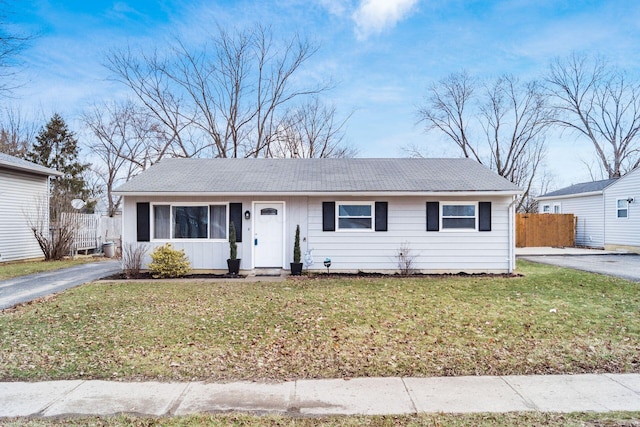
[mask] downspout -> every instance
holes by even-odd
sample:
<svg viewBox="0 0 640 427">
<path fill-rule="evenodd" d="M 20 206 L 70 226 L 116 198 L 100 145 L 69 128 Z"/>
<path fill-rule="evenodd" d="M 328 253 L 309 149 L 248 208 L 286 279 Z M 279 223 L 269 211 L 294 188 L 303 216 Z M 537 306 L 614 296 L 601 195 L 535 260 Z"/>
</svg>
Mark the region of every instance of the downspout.
<svg viewBox="0 0 640 427">
<path fill-rule="evenodd" d="M 606 194 L 604 189 L 603 192 L 602 196 L 603 202 L 602 204 L 603 208 L 603 221 L 602 226 L 603 234 L 602 239 L 603 237 L 603 244 L 602 249 L 605 250 L 606 248 L 606 244 L 607 216 L 607 199 Z"/>
<path fill-rule="evenodd" d="M 508 241 L 508 271 L 511 275 L 515 269 L 515 217 L 514 206 L 517 200 L 517 196 L 515 194 L 512 201 L 509 205 L 508 210 L 509 208 Z"/>
</svg>

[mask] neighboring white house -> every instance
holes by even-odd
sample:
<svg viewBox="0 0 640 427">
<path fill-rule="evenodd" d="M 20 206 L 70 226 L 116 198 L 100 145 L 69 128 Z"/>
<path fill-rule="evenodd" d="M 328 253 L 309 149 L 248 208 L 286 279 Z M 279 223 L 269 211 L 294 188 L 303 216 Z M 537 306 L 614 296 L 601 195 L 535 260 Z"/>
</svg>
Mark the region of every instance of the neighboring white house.
<svg viewBox="0 0 640 427">
<path fill-rule="evenodd" d="M 514 200 L 521 192 L 515 185 L 474 161 L 467 159 L 164 159 L 117 189 L 116 193 L 123 196 L 123 245 L 142 241 L 151 248 L 170 242 L 177 248 L 184 249 L 194 269 L 224 270 L 229 256 L 228 236 L 229 224 L 233 222 L 237 231 L 238 253 L 243 271 L 259 268 L 288 268 L 292 258 L 295 228 L 300 224 L 302 252 L 308 254 L 306 265 L 309 270 L 325 270 L 323 260 L 331 258 L 331 272 L 393 272 L 398 270 L 398 255 L 415 256 L 413 267 L 418 271 L 432 273 L 455 272 L 512 272 L 515 265 Z"/>
<path fill-rule="evenodd" d="M 42 252 L 29 225 L 29 217 L 35 220 L 38 215 L 38 210 L 48 213 L 49 193 L 49 176 L 61 176 L 59 172 L 0 152 L 0 262 L 13 261 L 44 257 Z M 47 221 L 46 217 L 41 219 Z"/>
<path fill-rule="evenodd" d="M 545 194 L 537 198 L 540 213 L 569 213 L 576 215 L 576 245 L 599 248 L 614 249 L 625 249 L 640 251 L 640 167 L 619 178 L 578 184 Z"/>
</svg>

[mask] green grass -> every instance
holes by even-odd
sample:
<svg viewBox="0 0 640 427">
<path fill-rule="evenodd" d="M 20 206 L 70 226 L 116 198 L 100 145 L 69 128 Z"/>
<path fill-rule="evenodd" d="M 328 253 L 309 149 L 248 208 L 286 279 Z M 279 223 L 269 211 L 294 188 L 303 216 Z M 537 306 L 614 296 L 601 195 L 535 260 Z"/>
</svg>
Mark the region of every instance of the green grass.
<svg viewBox="0 0 640 427">
<path fill-rule="evenodd" d="M 6 264 L 4 263 L 0 264 L 0 280 L 3 280 L 31 274 L 71 267 L 76 265 L 99 261 L 105 258 L 87 257 L 80 257 L 73 260 L 69 259 L 58 261 L 33 261 L 10 263 Z"/>
<path fill-rule="evenodd" d="M 142 427 L 153 426 L 181 427 L 186 426 L 263 426 L 304 427 L 329 426 L 342 427 L 368 426 L 373 427 L 418 426 L 517 426 L 525 427 L 542 426 L 582 427 L 594 426 L 640 426 L 640 412 L 586 413 L 560 414 L 555 413 L 521 412 L 519 413 L 493 414 L 425 414 L 401 416 L 360 416 L 338 417 L 298 418 L 270 415 L 261 416 L 238 414 L 203 415 L 169 418 L 156 418 L 125 416 L 108 417 L 0 420 L 0 425 L 22 427 L 63 426 L 113 427 L 136 426 Z"/>
<path fill-rule="evenodd" d="M 282 283 L 207 282 L 100 282 L 72 289 L 51 299 L 0 313 L 0 380 L 42 380 L 71 378 L 185 380 L 273 380 L 373 376 L 432 376 L 582 373 L 591 372 L 640 372 L 640 294 L 637 283 L 578 271 L 522 262 L 518 267 L 524 278 L 476 277 L 325 279 L 290 280 Z"/>
</svg>

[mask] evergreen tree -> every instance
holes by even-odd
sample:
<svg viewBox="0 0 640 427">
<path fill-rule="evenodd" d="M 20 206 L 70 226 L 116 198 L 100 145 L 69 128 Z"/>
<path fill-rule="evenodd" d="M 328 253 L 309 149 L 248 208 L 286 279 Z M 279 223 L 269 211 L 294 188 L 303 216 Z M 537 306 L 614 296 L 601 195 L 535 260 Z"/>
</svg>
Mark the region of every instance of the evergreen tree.
<svg viewBox="0 0 640 427">
<path fill-rule="evenodd" d="M 78 159 L 78 142 L 73 132 L 69 130 L 65 122 L 58 114 L 54 114 L 45 127 L 41 129 L 36 138 L 36 142 L 26 157 L 29 161 L 45 166 L 65 174 L 52 180 L 51 197 L 51 216 L 53 220 L 57 219 L 60 212 L 71 210 L 71 199 L 81 199 L 87 202 L 87 208 L 91 211 L 95 203 L 91 204 L 88 199 L 91 194 L 83 175 L 90 165 L 80 163 Z"/>
</svg>

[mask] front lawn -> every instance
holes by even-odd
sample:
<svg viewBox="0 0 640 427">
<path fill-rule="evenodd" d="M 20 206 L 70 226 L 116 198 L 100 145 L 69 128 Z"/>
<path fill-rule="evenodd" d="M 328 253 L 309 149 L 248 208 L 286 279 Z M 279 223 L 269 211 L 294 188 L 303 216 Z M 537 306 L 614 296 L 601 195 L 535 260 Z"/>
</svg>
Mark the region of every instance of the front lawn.
<svg viewBox="0 0 640 427">
<path fill-rule="evenodd" d="M 66 259 L 58 261 L 32 261 L 9 263 L 4 263 L 0 264 L 0 280 L 3 280 L 26 275 L 76 266 L 77 265 L 103 260 L 106 258 L 98 258 L 91 256 L 85 256 L 74 259 Z"/>
<path fill-rule="evenodd" d="M 257 283 L 208 281 L 100 282 L 72 289 L 52 299 L 7 310 L 0 314 L 0 380 L 34 380 L 79 378 L 185 380 L 272 380 L 372 376 L 423 376 L 545 374 L 600 372 L 640 372 L 640 293 L 637 283 L 573 270 L 522 262 L 518 269 L 525 277 L 511 278 L 478 277 L 396 278 L 323 278 L 270 283 Z"/>
</svg>

